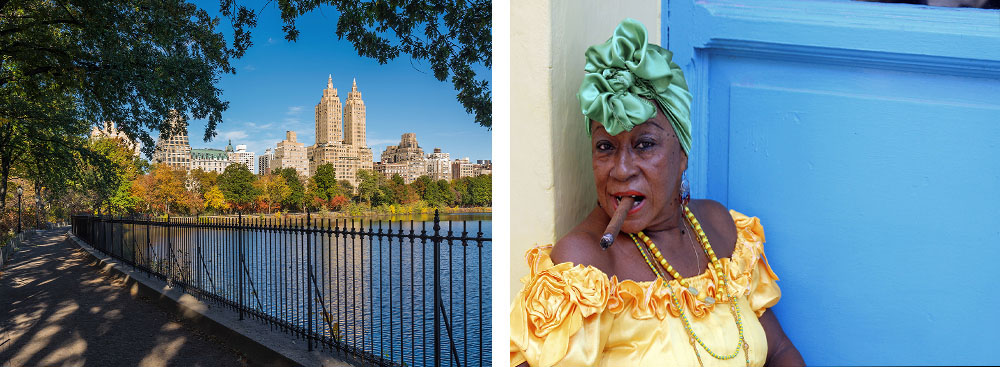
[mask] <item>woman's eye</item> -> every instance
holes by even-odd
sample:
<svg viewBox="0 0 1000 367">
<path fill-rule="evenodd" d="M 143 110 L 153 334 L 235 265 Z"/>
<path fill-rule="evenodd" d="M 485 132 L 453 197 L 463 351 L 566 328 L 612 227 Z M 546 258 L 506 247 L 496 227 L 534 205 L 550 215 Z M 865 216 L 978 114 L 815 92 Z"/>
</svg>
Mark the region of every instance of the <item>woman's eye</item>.
<svg viewBox="0 0 1000 367">
<path fill-rule="evenodd" d="M 654 144 L 656 143 L 649 141 L 639 141 L 635 146 L 636 149 L 642 150 L 650 148 L 656 145 Z"/>
<path fill-rule="evenodd" d="M 613 147 L 610 143 L 606 142 L 598 142 L 595 148 L 599 151 L 608 151 L 613 149 Z"/>
</svg>

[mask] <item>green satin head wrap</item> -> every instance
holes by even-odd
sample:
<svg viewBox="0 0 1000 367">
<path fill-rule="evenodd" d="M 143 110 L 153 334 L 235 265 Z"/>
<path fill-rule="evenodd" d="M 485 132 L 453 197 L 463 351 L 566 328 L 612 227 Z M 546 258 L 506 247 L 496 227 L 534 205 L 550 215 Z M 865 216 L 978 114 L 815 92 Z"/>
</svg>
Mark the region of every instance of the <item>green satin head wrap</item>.
<svg viewBox="0 0 1000 367">
<path fill-rule="evenodd" d="M 616 135 L 648 120 L 656 116 L 656 108 L 649 100 L 655 101 L 666 113 L 685 153 L 689 154 L 691 142 L 690 106 L 692 98 L 681 69 L 672 60 L 672 53 L 664 48 L 647 43 L 647 31 L 641 23 L 628 17 L 618 25 L 612 37 L 604 43 L 591 46 L 586 52 L 586 73 L 577 95 L 586 119 L 588 135 L 590 134 L 589 120 L 599 121 L 610 135 Z"/>
</svg>

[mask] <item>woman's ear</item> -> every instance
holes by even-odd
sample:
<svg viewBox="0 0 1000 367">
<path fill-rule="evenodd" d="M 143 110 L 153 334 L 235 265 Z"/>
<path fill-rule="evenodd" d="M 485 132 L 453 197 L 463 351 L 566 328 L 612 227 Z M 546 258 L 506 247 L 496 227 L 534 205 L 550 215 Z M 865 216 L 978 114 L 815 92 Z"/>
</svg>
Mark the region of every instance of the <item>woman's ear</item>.
<svg viewBox="0 0 1000 367">
<path fill-rule="evenodd" d="M 680 174 L 682 174 L 686 171 L 687 167 L 688 159 L 688 155 L 682 151 L 682 160 L 680 165 Z"/>
</svg>

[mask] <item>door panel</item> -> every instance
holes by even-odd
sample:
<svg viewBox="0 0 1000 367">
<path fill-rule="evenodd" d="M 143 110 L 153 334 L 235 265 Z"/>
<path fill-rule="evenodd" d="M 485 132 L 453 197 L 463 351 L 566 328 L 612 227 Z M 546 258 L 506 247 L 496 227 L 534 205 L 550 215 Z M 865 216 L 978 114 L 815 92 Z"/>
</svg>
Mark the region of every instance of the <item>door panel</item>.
<svg viewBox="0 0 1000 367">
<path fill-rule="evenodd" d="M 997 338 L 1000 316 L 991 310 L 1000 300 L 993 286 L 1000 254 L 1000 79 L 1000 11 L 832 1 L 707 1 L 675 0 L 666 2 L 665 38 L 685 72 L 695 98 L 693 109 L 695 141 L 689 164 L 693 196 L 713 198 L 733 209 L 761 218 L 768 239 L 765 248 L 784 295 L 774 309 L 787 333 L 811 365 L 858 364 L 998 363 L 992 343 Z"/>
</svg>

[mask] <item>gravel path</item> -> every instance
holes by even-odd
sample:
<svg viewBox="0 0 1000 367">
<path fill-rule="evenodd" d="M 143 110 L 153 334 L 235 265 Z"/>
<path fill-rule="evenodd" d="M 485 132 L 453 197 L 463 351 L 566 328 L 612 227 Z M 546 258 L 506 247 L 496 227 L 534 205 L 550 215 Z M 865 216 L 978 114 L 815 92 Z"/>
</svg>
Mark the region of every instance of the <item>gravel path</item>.
<svg viewBox="0 0 1000 367">
<path fill-rule="evenodd" d="M 132 298 L 122 281 L 101 273 L 88 256 L 68 239 L 65 229 L 40 232 L 28 240 L 0 273 L 0 367 L 41 366 L 245 366 L 245 358 L 216 338 L 181 322 L 178 317 L 141 298 Z"/>
</svg>

